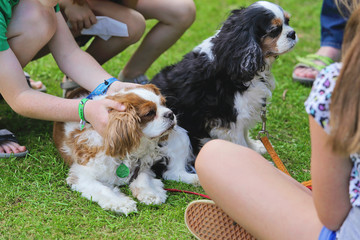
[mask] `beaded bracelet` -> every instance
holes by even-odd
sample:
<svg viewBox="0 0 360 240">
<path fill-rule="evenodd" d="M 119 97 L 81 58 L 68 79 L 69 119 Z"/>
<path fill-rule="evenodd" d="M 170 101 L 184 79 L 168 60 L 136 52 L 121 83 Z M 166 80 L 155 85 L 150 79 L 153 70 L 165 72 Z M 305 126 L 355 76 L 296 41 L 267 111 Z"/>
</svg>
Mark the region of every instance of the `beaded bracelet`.
<svg viewBox="0 0 360 240">
<path fill-rule="evenodd" d="M 85 125 L 87 122 L 85 119 L 84 111 L 85 103 L 90 99 L 86 98 L 84 98 L 80 101 L 78 109 L 80 120 L 80 130 L 82 131 L 84 129 Z"/>
<path fill-rule="evenodd" d="M 96 96 L 99 96 L 105 94 L 110 86 L 113 82 L 117 81 L 119 80 L 113 77 L 106 80 L 104 80 L 104 82 L 97 86 L 97 88 L 90 93 L 86 98 L 88 99 L 92 99 Z"/>
<path fill-rule="evenodd" d="M 105 82 L 100 84 L 99 84 L 96 89 L 91 92 L 88 96 L 80 101 L 78 109 L 79 113 L 80 121 L 80 129 L 81 131 L 84 129 L 85 125 L 88 122 L 85 120 L 84 111 L 85 103 L 89 100 L 93 99 L 95 96 L 99 96 L 105 94 L 110 86 L 113 82 L 117 81 L 119 80 L 113 77 L 103 81 Z"/>
</svg>

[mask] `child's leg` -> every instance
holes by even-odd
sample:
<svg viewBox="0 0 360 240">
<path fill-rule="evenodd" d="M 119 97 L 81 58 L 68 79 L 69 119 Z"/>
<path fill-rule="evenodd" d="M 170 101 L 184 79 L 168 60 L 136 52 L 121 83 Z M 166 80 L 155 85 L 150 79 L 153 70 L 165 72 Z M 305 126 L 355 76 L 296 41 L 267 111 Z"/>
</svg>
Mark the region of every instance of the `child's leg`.
<svg viewBox="0 0 360 240">
<path fill-rule="evenodd" d="M 121 52 L 125 49 L 130 45 L 136 43 L 142 36 L 145 30 L 145 19 L 141 14 L 134 10 L 117 3 L 111 1 L 105 0 L 89 0 L 88 3 L 91 8 L 97 16 L 107 16 L 127 24 L 129 35 L 129 37 L 113 37 L 106 41 L 98 37 L 97 36 L 87 50 L 87 52 L 93 56 L 100 64 L 104 64 L 107 61 Z"/>
<path fill-rule="evenodd" d="M 150 32 L 145 37 L 143 41 L 130 60 L 122 71 L 125 78 L 133 78 L 138 76 L 144 74 L 154 61 L 165 51 L 174 44 L 191 25 L 195 19 L 195 6 L 193 0 L 139 0 L 136 9 L 147 19 L 155 19 L 160 20 L 158 24 L 152 28 Z"/>
<path fill-rule="evenodd" d="M 243 227 L 258 239 L 293 239 L 295 235 L 297 239 L 317 239 L 319 235 L 322 225 L 319 220 L 312 199 L 311 192 L 293 179 L 272 166 L 266 159 L 252 150 L 232 143 L 219 140 L 215 140 L 206 144 L 200 152 L 196 161 L 196 168 L 201 184 L 206 192 L 215 202 L 220 207 L 241 226 Z"/>
<path fill-rule="evenodd" d="M 52 37 L 55 31 L 55 13 L 53 8 L 45 8 L 36 0 L 23 0 L 13 9 L 12 18 L 7 29 L 7 36 L 9 45 L 22 67 L 24 67 L 35 55 Z M 14 153 L 25 152 L 26 148 L 13 141 L 2 141 L 0 144 L 0 153 Z M 13 67 L 12 71 L 19 71 L 18 75 L 23 75 L 24 85 L 27 85 L 26 79 L 20 66 L 17 68 Z"/>
<path fill-rule="evenodd" d="M 42 49 L 52 37 L 56 30 L 56 18 L 54 8 L 50 7 L 45 7 L 36 0 L 22 0 L 15 7 L 12 14 L 12 18 L 9 24 L 7 35 L 10 47 L 23 67 L 34 58 L 38 51 Z"/>
</svg>

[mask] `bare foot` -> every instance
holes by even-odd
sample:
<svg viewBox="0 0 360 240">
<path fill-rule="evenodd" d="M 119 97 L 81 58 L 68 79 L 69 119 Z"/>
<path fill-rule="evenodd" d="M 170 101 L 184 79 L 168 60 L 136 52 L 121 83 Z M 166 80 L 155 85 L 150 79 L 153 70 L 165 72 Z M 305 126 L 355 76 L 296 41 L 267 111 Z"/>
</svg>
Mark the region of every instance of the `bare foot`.
<svg viewBox="0 0 360 240">
<path fill-rule="evenodd" d="M 26 147 L 24 146 L 19 145 L 18 143 L 9 141 L 5 141 L 0 144 L 0 153 L 18 153 L 26 151 Z"/>
<path fill-rule="evenodd" d="M 31 87 L 32 88 L 36 90 L 41 89 L 43 87 L 43 83 L 40 81 L 35 81 L 31 79 L 29 79 Z"/>
<path fill-rule="evenodd" d="M 340 49 L 335 48 L 325 46 L 327 47 L 321 47 L 316 53 L 317 55 L 329 57 L 333 60 L 335 61 L 339 61 L 341 57 L 341 53 Z M 306 78 L 315 79 L 318 73 L 318 71 L 312 68 L 302 67 L 297 67 L 294 71 L 294 75 L 299 76 L 297 77 L 302 77 Z M 314 60 L 314 62 L 320 65 L 324 65 L 325 66 L 323 62 Z"/>
</svg>

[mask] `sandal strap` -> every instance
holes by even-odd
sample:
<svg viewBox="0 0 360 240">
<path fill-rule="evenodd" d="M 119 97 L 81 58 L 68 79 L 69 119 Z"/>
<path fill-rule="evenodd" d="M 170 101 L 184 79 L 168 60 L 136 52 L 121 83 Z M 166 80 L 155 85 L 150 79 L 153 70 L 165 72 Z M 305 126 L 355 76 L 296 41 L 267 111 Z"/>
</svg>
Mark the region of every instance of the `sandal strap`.
<svg viewBox="0 0 360 240">
<path fill-rule="evenodd" d="M 13 133 L 6 129 L 1 129 L 0 132 L 0 143 L 3 142 L 8 141 L 18 143 L 18 141 L 16 137 Z"/>
<path fill-rule="evenodd" d="M 334 63 L 334 59 L 333 61 L 330 57 L 323 56 L 316 54 L 310 54 L 305 57 L 296 57 L 296 58 L 299 62 L 299 63 L 307 65 L 310 67 L 311 67 L 318 71 L 322 70 L 322 69 L 331 64 Z M 321 61 L 324 65 L 313 62 L 317 60 L 317 61 Z"/>
</svg>

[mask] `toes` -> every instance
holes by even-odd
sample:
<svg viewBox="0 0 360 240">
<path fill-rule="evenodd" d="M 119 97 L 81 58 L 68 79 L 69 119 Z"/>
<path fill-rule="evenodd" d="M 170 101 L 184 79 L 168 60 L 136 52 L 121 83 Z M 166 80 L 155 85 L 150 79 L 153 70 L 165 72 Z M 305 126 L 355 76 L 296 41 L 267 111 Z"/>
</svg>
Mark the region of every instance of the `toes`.
<svg viewBox="0 0 360 240">
<path fill-rule="evenodd" d="M 311 68 L 299 67 L 294 70 L 294 74 L 299 77 L 303 77 L 315 79 L 316 75 L 317 77 L 318 71 Z"/>
<path fill-rule="evenodd" d="M 42 88 L 43 84 L 41 81 L 35 81 L 31 79 L 30 80 L 30 84 L 33 89 L 38 89 Z"/>
<path fill-rule="evenodd" d="M 26 151 L 26 147 L 25 146 L 21 146 L 17 143 L 13 142 L 6 141 L 8 142 L 3 142 L 0 146 L 0 152 L 3 153 L 17 153 L 21 152 Z"/>
</svg>

